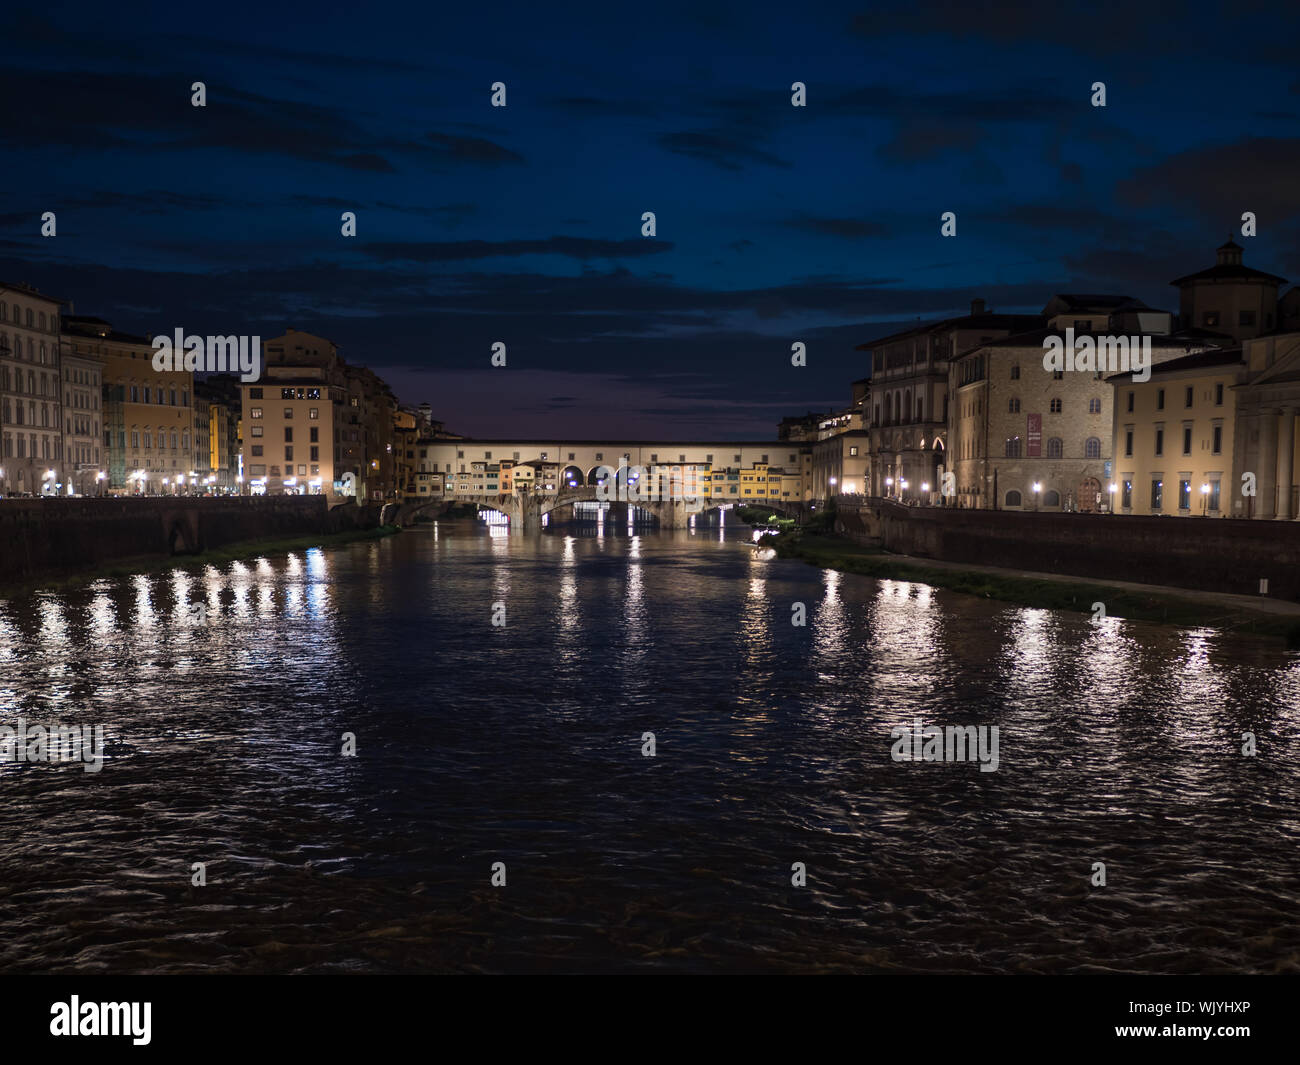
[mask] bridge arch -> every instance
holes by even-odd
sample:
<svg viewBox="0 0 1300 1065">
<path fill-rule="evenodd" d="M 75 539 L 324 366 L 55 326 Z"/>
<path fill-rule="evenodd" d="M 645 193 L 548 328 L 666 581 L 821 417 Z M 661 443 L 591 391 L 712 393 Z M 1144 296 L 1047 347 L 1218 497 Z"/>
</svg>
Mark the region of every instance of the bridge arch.
<svg viewBox="0 0 1300 1065">
<path fill-rule="evenodd" d="M 573 465 L 566 465 L 561 472 L 559 480 L 559 486 L 561 489 L 581 486 L 586 483 L 583 472 L 581 468 Z"/>
</svg>

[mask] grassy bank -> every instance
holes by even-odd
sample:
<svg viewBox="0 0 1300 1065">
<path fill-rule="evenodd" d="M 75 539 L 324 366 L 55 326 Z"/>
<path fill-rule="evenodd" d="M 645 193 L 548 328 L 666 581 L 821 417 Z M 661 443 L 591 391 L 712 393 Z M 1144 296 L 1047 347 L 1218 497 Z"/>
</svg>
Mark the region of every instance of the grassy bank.
<svg viewBox="0 0 1300 1065">
<path fill-rule="evenodd" d="M 774 548 L 781 557 L 797 558 L 816 566 L 874 578 L 919 582 L 936 587 L 1023 606 L 1091 614 L 1094 602 L 1104 603 L 1107 616 L 1187 627 L 1203 626 L 1249 632 L 1258 636 L 1283 640 L 1292 648 L 1300 647 L 1300 621 L 1180 596 L 1177 592 L 1145 593 L 1089 582 L 1085 579 L 1053 581 L 967 570 L 942 568 L 899 558 L 880 549 L 864 546 L 834 534 L 804 532 L 768 536 L 761 542 Z"/>
<path fill-rule="evenodd" d="M 397 526 L 388 525 L 370 529 L 360 529 L 331 534 L 318 534 L 289 538 L 243 541 L 198 554 L 163 557 L 153 555 L 124 558 L 79 571 L 48 575 L 17 582 L 0 583 L 0 594 L 11 595 L 39 590 L 61 591 L 77 587 L 96 580 L 201 568 L 266 556 L 382 538 L 400 531 Z"/>
</svg>

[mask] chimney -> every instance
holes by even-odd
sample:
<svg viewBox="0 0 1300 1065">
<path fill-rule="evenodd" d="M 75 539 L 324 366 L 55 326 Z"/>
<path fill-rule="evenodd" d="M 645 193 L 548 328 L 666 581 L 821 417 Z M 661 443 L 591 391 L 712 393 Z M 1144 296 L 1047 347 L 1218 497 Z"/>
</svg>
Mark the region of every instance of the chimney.
<svg viewBox="0 0 1300 1065">
<path fill-rule="evenodd" d="M 981 314 L 985 313 L 985 301 L 982 299 L 973 299 L 971 302 L 971 316 L 981 315 Z"/>
</svg>

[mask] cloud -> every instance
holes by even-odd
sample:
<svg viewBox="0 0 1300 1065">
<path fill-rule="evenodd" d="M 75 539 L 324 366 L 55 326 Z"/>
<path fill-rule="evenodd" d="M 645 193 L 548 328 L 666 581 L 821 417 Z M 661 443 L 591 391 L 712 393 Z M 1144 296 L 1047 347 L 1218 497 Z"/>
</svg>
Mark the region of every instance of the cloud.
<svg viewBox="0 0 1300 1065">
<path fill-rule="evenodd" d="M 1243 211 L 1254 211 L 1261 221 L 1283 221 L 1300 215 L 1300 140 L 1256 137 L 1222 145 L 1209 145 L 1174 153 L 1156 163 L 1138 168 L 1116 188 L 1122 202 L 1141 207 L 1157 206 L 1176 211 L 1193 210 L 1236 226 Z"/>
</svg>

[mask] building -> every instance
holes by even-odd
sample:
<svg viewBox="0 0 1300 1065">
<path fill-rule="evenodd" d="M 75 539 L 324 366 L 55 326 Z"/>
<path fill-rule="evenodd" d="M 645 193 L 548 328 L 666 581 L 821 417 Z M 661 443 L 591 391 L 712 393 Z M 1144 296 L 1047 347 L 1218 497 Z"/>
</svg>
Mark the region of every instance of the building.
<svg viewBox="0 0 1300 1065">
<path fill-rule="evenodd" d="M 65 460 L 65 475 L 69 494 L 88 496 L 106 494 L 108 477 L 102 421 L 102 387 L 103 363 L 98 357 L 74 352 L 71 344 L 65 338 L 62 342 L 61 363 L 63 398 L 63 453 Z"/>
<path fill-rule="evenodd" d="M 238 491 L 242 484 L 240 463 L 241 449 L 239 432 L 242 398 L 241 382 L 235 376 L 215 375 L 195 382 L 195 392 L 207 402 L 208 440 L 207 465 L 215 492 L 226 493 Z"/>
<path fill-rule="evenodd" d="M 107 454 L 108 492 L 115 494 L 157 494 L 183 491 L 195 467 L 193 445 L 193 374 L 182 370 L 162 372 L 154 370 L 151 338 L 118 332 L 103 318 L 69 315 L 63 317 L 64 348 L 72 354 L 95 357 L 102 363 L 102 397 L 104 450 Z"/>
<path fill-rule="evenodd" d="M 1227 335 L 1238 342 L 1277 331 L 1280 327 L 1278 317 L 1278 288 L 1286 279 L 1244 266 L 1242 262 L 1243 248 L 1230 239 L 1218 248 L 1216 265 L 1170 282 L 1180 290 L 1179 326 L 1183 329 L 1197 328 Z"/>
<path fill-rule="evenodd" d="M 1114 391 L 1115 426 L 1112 447 L 1117 475 L 1104 486 L 1118 514 L 1226 516 L 1230 510 L 1226 481 L 1231 475 L 1235 430 L 1235 390 L 1246 378 L 1242 348 L 1209 349 L 1154 365 L 1149 381 L 1134 381 L 1130 373 L 1109 378 Z"/>
<path fill-rule="evenodd" d="M 1231 514 L 1236 517 L 1294 520 L 1300 513 L 1296 482 L 1298 470 L 1296 419 L 1300 409 L 1300 331 L 1246 340 L 1241 347 L 1247 379 L 1234 389 L 1236 400 L 1232 473 L 1233 495 Z M 1255 495 L 1246 494 L 1252 483 Z"/>
<path fill-rule="evenodd" d="M 1142 348 L 1149 344 L 1153 365 L 1203 350 L 1212 344 L 1202 337 L 1168 333 L 1173 317 L 1125 296 L 1064 294 L 1052 298 L 1043 310 L 1043 327 L 980 344 L 950 360 L 948 457 L 954 476 L 955 504 L 963 507 L 1092 511 L 1105 508 L 1112 469 L 1114 384 L 1106 379 L 1121 367 L 1050 370 L 1043 363 L 1048 345 L 1086 342 L 1091 349 L 1106 350 L 1107 367 L 1116 358 L 1109 339 L 1122 335 Z M 1167 331 L 1139 333 L 1138 328 Z"/>
<path fill-rule="evenodd" d="M 266 366 L 261 381 L 241 384 L 245 439 L 242 465 L 250 493 L 257 494 L 325 495 L 336 501 L 342 493 L 342 486 L 335 482 L 336 463 L 335 448 L 337 411 L 345 408 L 345 392 L 327 382 L 325 370 L 316 366 Z"/>
<path fill-rule="evenodd" d="M 336 406 L 333 417 L 333 480 L 335 493 L 341 491 L 344 474 L 352 473 L 357 501 L 385 502 L 397 499 L 399 492 L 398 453 L 395 430 L 396 398 L 381 378 L 368 369 L 351 365 L 343 360 L 336 345 L 328 339 L 289 328 L 284 335 L 263 343 L 267 374 L 274 367 L 309 370 L 305 377 L 328 389 Z"/>
<path fill-rule="evenodd" d="M 872 370 L 864 426 L 869 439 L 864 450 L 871 458 L 864 485 L 857 490 L 870 495 L 929 499 L 938 495 L 942 476 L 951 464 L 948 452 L 950 362 L 959 354 L 977 346 L 1042 325 L 1042 318 L 1034 315 L 991 313 L 982 299 L 971 300 L 970 314 L 923 324 L 861 344 L 856 350 L 867 352 Z M 832 474 L 828 464 L 825 479 L 835 474 L 841 486 L 847 479 L 859 484 L 859 472 Z"/>
<path fill-rule="evenodd" d="M 64 492 L 64 442 L 62 426 L 62 395 L 60 365 L 60 302 L 24 284 L 0 283 L 0 432 L 3 450 L 0 456 L 0 495 L 32 495 Z"/>
</svg>

